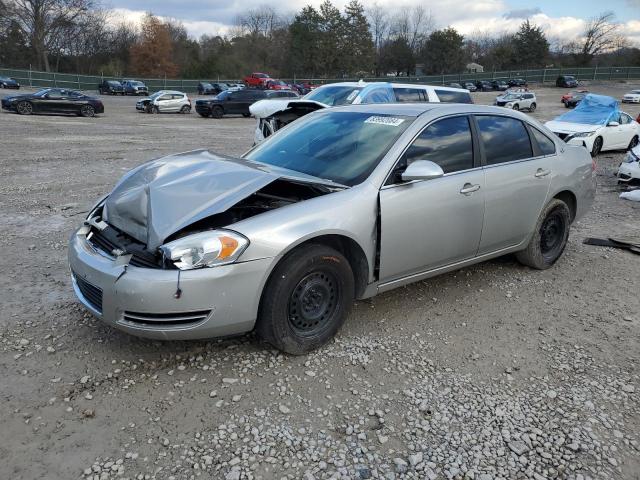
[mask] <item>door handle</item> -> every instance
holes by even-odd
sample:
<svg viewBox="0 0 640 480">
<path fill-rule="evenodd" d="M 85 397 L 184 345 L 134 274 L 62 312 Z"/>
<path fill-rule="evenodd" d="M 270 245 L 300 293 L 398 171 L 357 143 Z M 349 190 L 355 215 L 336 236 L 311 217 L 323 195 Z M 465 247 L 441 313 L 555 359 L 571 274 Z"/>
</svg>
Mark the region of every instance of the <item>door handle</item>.
<svg viewBox="0 0 640 480">
<path fill-rule="evenodd" d="M 465 183 L 463 187 L 460 191 L 461 194 L 468 195 L 480 189 L 480 185 L 478 184 Z"/>
<path fill-rule="evenodd" d="M 536 171 L 536 172 L 534 176 L 537 178 L 541 178 L 546 176 L 550 174 L 551 172 L 551 170 L 544 170 L 540 168 Z"/>
</svg>

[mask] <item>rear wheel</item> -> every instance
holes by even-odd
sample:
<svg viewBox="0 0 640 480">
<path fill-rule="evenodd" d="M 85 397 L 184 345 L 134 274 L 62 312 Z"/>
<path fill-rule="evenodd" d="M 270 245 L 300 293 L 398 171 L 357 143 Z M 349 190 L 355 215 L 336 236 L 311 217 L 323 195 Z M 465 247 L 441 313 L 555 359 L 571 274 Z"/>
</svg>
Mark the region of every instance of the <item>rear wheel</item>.
<svg viewBox="0 0 640 480">
<path fill-rule="evenodd" d="M 95 110 L 93 106 L 89 105 L 83 105 L 80 110 L 80 115 L 84 117 L 94 117 L 95 115 Z"/>
<path fill-rule="evenodd" d="M 532 268 L 543 270 L 551 267 L 560 257 L 565 249 L 568 237 L 570 225 L 570 212 L 568 206 L 562 201 L 554 198 L 545 208 L 541 214 L 535 227 L 534 233 L 526 249 L 515 254 L 519 262 Z"/>
<path fill-rule="evenodd" d="M 29 115 L 33 113 L 33 106 L 30 102 L 26 101 L 22 101 L 17 104 L 16 109 L 19 114 L 24 115 Z"/>
<path fill-rule="evenodd" d="M 529 108 L 530 112 L 534 112 L 536 110 L 537 106 L 535 102 L 531 104 Z"/>
<path fill-rule="evenodd" d="M 592 157 L 594 157 L 598 155 L 601 151 L 603 145 L 603 141 L 602 137 L 597 137 L 594 141 L 591 152 Z"/>
<path fill-rule="evenodd" d="M 275 347 L 287 353 L 297 355 L 304 354 L 325 344 L 334 336 L 343 324 L 354 299 L 354 277 L 347 259 L 338 251 L 323 245 L 309 245 L 298 249 L 289 254 L 274 270 L 263 292 L 256 330 L 261 338 Z"/>
<path fill-rule="evenodd" d="M 214 106 L 212 110 L 212 115 L 214 118 L 218 118 L 218 119 L 223 117 L 224 111 L 222 107 L 218 106 Z"/>
<path fill-rule="evenodd" d="M 639 138 L 636 134 L 631 140 L 628 146 L 628 150 L 630 150 L 636 147 L 639 143 Z"/>
</svg>

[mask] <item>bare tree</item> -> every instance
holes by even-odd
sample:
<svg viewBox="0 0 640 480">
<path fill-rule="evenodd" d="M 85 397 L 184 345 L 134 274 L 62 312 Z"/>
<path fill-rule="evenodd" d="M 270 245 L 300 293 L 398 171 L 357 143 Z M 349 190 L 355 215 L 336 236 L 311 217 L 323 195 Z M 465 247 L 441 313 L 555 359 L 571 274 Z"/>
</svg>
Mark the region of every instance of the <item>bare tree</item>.
<svg viewBox="0 0 640 480">
<path fill-rule="evenodd" d="M 620 35 L 618 35 L 620 24 L 615 21 L 615 13 L 610 12 L 604 12 L 588 21 L 585 27 L 582 40 L 578 45 L 578 55 L 582 64 L 587 64 L 597 55 L 614 49 L 620 41 Z"/>
<path fill-rule="evenodd" d="M 376 51 L 379 51 L 382 44 L 386 36 L 387 36 L 390 24 L 388 11 L 386 7 L 381 6 L 375 1 L 372 6 L 367 9 L 367 12 Z"/>
<path fill-rule="evenodd" d="M 63 38 L 69 30 L 70 26 L 76 24 L 79 18 L 89 11 L 95 8 L 96 4 L 94 0 L 6 0 L 4 7 L 6 18 L 16 24 L 33 49 L 38 63 L 38 67 L 50 71 L 49 54 L 53 47 L 59 47 L 63 42 Z"/>
<path fill-rule="evenodd" d="M 243 33 L 255 36 L 261 35 L 265 37 L 270 37 L 274 31 L 282 26 L 283 20 L 275 9 L 267 5 L 264 5 L 259 7 L 247 10 L 237 16 L 235 24 Z"/>
<path fill-rule="evenodd" d="M 427 11 L 422 5 L 418 5 L 412 8 L 403 8 L 396 14 L 391 24 L 390 34 L 394 38 L 402 38 L 408 43 L 414 53 L 418 52 L 422 44 L 433 29 L 435 23 L 430 11 Z"/>
</svg>

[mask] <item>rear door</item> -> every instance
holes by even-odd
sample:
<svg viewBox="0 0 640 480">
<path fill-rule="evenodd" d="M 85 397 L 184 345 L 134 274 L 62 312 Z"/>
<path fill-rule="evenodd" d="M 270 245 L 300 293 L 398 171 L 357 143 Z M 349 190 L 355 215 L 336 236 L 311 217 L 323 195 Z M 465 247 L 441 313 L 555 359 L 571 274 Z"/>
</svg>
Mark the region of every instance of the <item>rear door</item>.
<svg viewBox="0 0 640 480">
<path fill-rule="evenodd" d="M 532 127 L 528 127 L 520 120 L 512 117 L 496 115 L 476 115 L 475 120 L 479 136 L 485 175 L 485 208 L 483 232 L 478 253 L 480 255 L 510 247 L 522 243 L 532 232 L 547 196 L 557 157 L 555 143 L 544 134 Z"/>
</svg>

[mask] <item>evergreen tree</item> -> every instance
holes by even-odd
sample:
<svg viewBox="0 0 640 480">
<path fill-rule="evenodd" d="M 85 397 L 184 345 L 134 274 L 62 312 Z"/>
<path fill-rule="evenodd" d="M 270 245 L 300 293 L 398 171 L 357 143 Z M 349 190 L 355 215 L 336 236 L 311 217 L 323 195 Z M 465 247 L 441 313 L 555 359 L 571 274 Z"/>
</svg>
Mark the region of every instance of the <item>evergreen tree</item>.
<svg viewBox="0 0 640 480">
<path fill-rule="evenodd" d="M 545 67 L 546 60 L 549 56 L 549 43 L 541 27 L 532 24 L 528 19 L 521 24 L 519 31 L 515 34 L 514 39 L 515 59 L 518 66 L 525 68 Z"/>
<path fill-rule="evenodd" d="M 346 51 L 344 56 L 348 59 L 347 70 L 353 73 L 367 72 L 372 72 L 375 51 L 374 44 L 369 25 L 363 5 L 357 0 L 351 0 L 349 4 L 345 7 L 345 39 L 344 43 Z"/>
<path fill-rule="evenodd" d="M 457 32 L 454 28 L 450 27 L 442 30 L 437 30 L 432 33 L 423 45 L 421 57 L 424 62 L 426 72 L 432 74 L 459 73 L 463 70 L 465 62 L 464 37 Z"/>
</svg>

